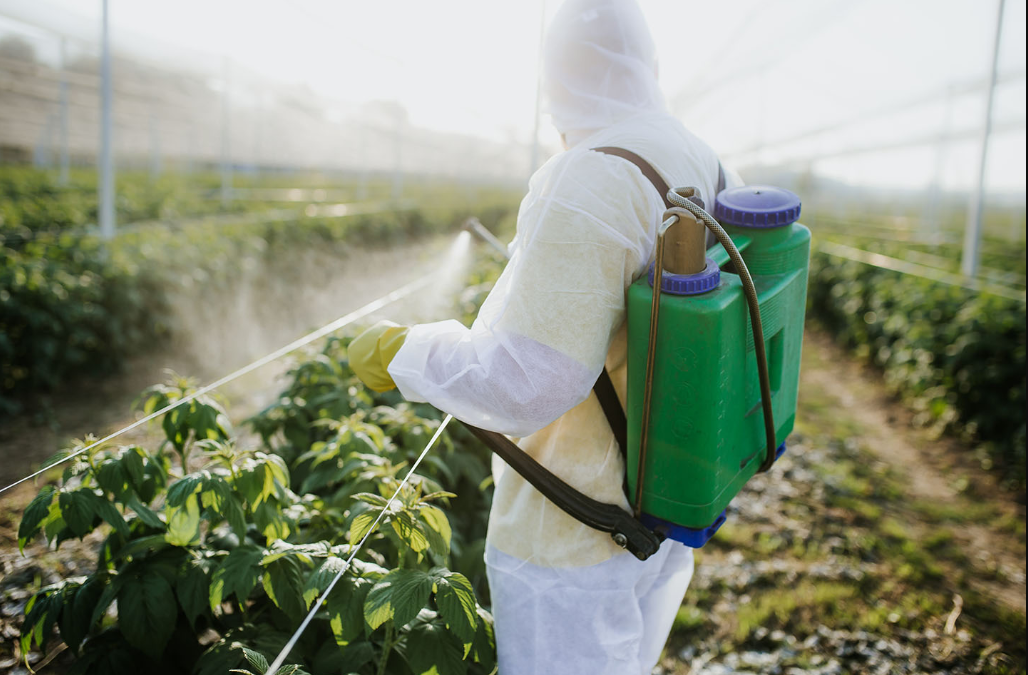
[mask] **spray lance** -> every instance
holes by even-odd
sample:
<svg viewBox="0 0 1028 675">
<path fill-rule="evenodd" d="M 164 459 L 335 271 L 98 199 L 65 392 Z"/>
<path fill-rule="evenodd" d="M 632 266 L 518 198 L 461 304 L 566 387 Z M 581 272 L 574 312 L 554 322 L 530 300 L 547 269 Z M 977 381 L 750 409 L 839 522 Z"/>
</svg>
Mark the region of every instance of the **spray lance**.
<svg viewBox="0 0 1028 675">
<path fill-rule="evenodd" d="M 782 453 L 795 419 L 811 232 L 798 222 L 801 200 L 791 192 L 770 186 L 750 186 L 721 191 L 715 199 L 715 218 L 705 211 L 695 187 L 667 191 L 668 210 L 658 231 L 656 258 L 648 273 L 629 286 L 627 301 L 628 343 L 628 397 L 623 411 L 605 370 L 594 389 L 626 457 L 626 483 L 632 514 L 615 505 L 597 502 L 568 486 L 501 435 L 472 427 L 471 431 L 553 502 L 581 522 L 611 534 L 613 540 L 643 560 L 656 551 L 664 537 L 702 547 L 725 521 L 727 505 L 754 474 L 767 470 Z M 464 226 L 506 254 L 505 250 L 482 226 Z M 705 245 L 707 229 L 718 241 L 709 251 Z"/>
</svg>

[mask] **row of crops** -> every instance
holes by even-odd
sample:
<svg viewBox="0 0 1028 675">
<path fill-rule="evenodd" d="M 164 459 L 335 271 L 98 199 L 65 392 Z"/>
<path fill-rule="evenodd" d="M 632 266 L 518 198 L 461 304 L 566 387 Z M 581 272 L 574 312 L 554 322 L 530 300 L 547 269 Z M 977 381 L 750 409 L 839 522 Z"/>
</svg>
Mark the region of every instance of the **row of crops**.
<svg viewBox="0 0 1028 675">
<path fill-rule="evenodd" d="M 871 228 L 850 227 L 818 229 L 816 216 L 813 221 L 814 238 L 807 313 L 860 357 L 881 370 L 888 386 L 914 408 L 916 422 L 962 437 L 974 447 L 983 467 L 998 469 L 1012 488 L 1023 491 L 1025 486 L 1026 318 L 1024 299 L 1025 243 L 987 237 L 983 246 L 981 279 L 1005 291 L 1005 295 L 973 290 L 867 264 L 818 249 L 818 242 L 838 241 L 859 249 L 955 273 L 959 270 L 961 247 L 955 243 L 902 242 L 876 235 Z"/>
<path fill-rule="evenodd" d="M 433 186 L 435 197 L 421 201 L 417 207 L 346 217 L 304 216 L 300 208 L 294 218 L 222 220 L 216 225 L 202 221 L 180 226 L 167 225 L 127 228 L 107 243 L 83 229 L 95 221 L 96 197 L 87 180 L 69 187 L 57 187 L 47 173 L 6 168 L 0 178 L 0 419 L 39 406 L 40 399 L 74 377 L 110 373 L 122 364 L 126 356 L 161 344 L 183 330 L 169 310 L 169 291 L 186 286 L 201 286 L 206 293 L 226 295 L 242 269 L 261 269 L 285 283 L 297 275 L 284 254 L 308 249 L 341 254 L 351 245 L 385 245 L 451 229 L 473 212 L 490 225 L 511 211 L 515 198 L 502 190 L 480 191 L 473 200 L 453 192 L 453 186 Z M 209 196 L 210 186 L 170 178 L 154 181 L 144 176 L 119 181 L 119 219 L 166 219 L 269 209 L 271 204 L 263 201 L 231 202 L 227 207 Z"/>
<path fill-rule="evenodd" d="M 491 616 L 479 602 L 488 602 L 482 558 L 490 493 L 488 453 L 462 426 L 452 424 L 389 509 L 386 503 L 439 424 L 440 414 L 429 406 L 405 404 L 395 393 L 371 397 L 346 364 L 346 339 L 331 339 L 320 353 L 309 353 L 296 364 L 277 400 L 234 431 L 223 406 L 203 396 L 162 417 L 163 438 L 147 446 L 97 447 L 71 461 L 56 485 L 47 485 L 27 507 L 18 534 L 21 547 L 42 535 L 55 547 L 68 539 L 88 537 L 100 545 L 95 569 L 86 576 L 69 578 L 39 591 L 28 603 L 20 640 L 23 655 L 52 643 L 54 627 L 76 657 L 70 673 L 220 675 L 238 668 L 262 674 L 380 514 L 383 519 L 288 656 L 285 673 L 440 674 L 490 673 L 496 665 Z M 143 411 L 157 410 L 191 393 L 188 383 L 179 381 L 149 389 L 142 398 Z"/>
</svg>

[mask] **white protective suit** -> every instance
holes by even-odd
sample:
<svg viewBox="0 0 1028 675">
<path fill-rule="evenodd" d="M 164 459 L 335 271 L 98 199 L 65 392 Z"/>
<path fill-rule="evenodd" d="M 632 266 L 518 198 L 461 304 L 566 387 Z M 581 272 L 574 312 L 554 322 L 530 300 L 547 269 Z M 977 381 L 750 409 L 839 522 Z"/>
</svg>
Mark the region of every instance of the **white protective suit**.
<svg viewBox="0 0 1028 675">
<path fill-rule="evenodd" d="M 716 154 L 666 112 L 655 74 L 655 51 L 645 22 L 634 0 L 567 0 L 555 17 L 545 43 L 545 86 L 550 114 L 570 147 L 537 170 L 521 205 L 510 260 L 470 330 L 454 320 L 414 326 L 387 370 L 407 400 L 425 401 L 473 425 L 518 437 L 520 447 L 565 481 L 593 498 L 630 508 L 623 492 L 624 459 L 592 389 L 605 364 L 623 404 L 626 390 L 626 290 L 654 258 L 656 231 L 665 207 L 657 191 L 630 161 L 589 150 L 601 146 L 624 147 L 644 157 L 671 186 L 697 186 L 705 202 L 712 205 L 719 167 Z M 502 675 L 633 675 L 649 672 L 656 663 L 693 571 L 692 549 L 668 540 L 653 558 L 642 563 L 613 543 L 610 536 L 579 523 L 546 499 L 515 472 L 498 463 L 486 552 Z"/>
</svg>

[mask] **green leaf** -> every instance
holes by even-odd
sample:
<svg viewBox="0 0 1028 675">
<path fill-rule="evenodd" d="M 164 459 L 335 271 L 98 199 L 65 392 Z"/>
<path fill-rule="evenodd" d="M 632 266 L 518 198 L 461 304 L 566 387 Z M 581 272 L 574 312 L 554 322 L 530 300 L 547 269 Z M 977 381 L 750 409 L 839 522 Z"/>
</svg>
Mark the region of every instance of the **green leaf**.
<svg viewBox="0 0 1028 675">
<path fill-rule="evenodd" d="M 81 537 L 92 531 L 94 522 L 98 514 L 97 507 L 100 500 L 89 488 L 83 489 L 71 492 L 61 492 L 58 497 L 58 502 L 63 520 L 73 535 L 77 537 Z"/>
<path fill-rule="evenodd" d="M 364 632 L 365 624 L 363 609 L 368 593 L 374 585 L 374 580 L 348 574 L 342 577 L 333 592 L 327 597 L 326 604 L 330 619 L 330 625 L 337 644 L 345 646 L 358 637 Z"/>
<path fill-rule="evenodd" d="M 444 512 L 437 507 L 425 505 L 419 508 L 418 517 L 425 525 L 425 532 L 431 549 L 436 553 L 442 556 L 449 555 L 452 532 L 448 519 Z"/>
<path fill-rule="evenodd" d="M 392 620 L 397 628 L 402 627 L 416 617 L 419 611 L 427 604 L 433 585 L 433 579 L 424 571 L 411 569 L 397 569 L 390 572 L 373 587 L 369 593 L 364 605 L 364 618 L 372 629 L 376 629 L 387 621 Z"/>
<path fill-rule="evenodd" d="M 409 548 L 417 553 L 421 553 L 429 548 L 429 540 L 425 532 L 419 522 L 412 516 L 410 512 L 404 510 L 392 515 L 390 522 L 392 529 Z"/>
<path fill-rule="evenodd" d="M 267 673 L 270 665 L 266 657 L 261 654 L 260 653 L 245 647 L 243 647 L 244 656 L 247 662 L 261 674 Z"/>
<path fill-rule="evenodd" d="M 26 508 L 18 532 L 18 543 L 20 552 L 24 553 L 24 546 L 36 536 L 40 530 L 44 521 L 50 514 L 50 505 L 57 490 L 51 485 L 45 485 Z"/>
<path fill-rule="evenodd" d="M 116 499 L 124 501 L 131 488 L 130 477 L 126 469 L 119 460 L 109 460 L 102 464 L 96 474 L 97 478 L 97 482 L 102 489 L 113 494 Z"/>
<path fill-rule="evenodd" d="M 118 625 L 128 643 L 154 658 L 160 658 L 175 627 L 177 611 L 177 605 L 171 586 L 161 574 L 146 571 L 138 575 L 132 575 L 125 579 L 118 594 Z"/>
<path fill-rule="evenodd" d="M 472 645 L 471 655 L 477 663 L 481 664 L 487 672 L 491 672 L 496 665 L 496 652 L 493 619 L 490 613 L 480 607 L 476 610 L 478 617 L 478 625 Z"/>
<path fill-rule="evenodd" d="M 323 561 L 316 571 L 309 576 L 303 590 L 303 598 L 306 609 L 309 609 L 311 605 L 329 585 L 332 581 L 345 567 L 345 561 L 335 556 L 331 556 Z"/>
<path fill-rule="evenodd" d="M 210 579 L 205 561 L 190 558 L 184 566 L 175 587 L 177 597 L 190 626 L 195 628 L 197 618 L 206 612 L 209 606 L 210 588 Z"/>
<path fill-rule="evenodd" d="M 42 649 L 49 636 L 52 627 L 59 619 L 64 608 L 63 591 L 59 588 L 49 588 L 41 591 L 32 597 L 26 605 L 25 618 L 22 628 L 21 643 L 22 653 L 27 653 L 32 650 L 33 643 Z"/>
<path fill-rule="evenodd" d="M 167 524 L 168 530 L 165 536 L 167 543 L 176 546 L 187 547 L 199 543 L 200 537 L 200 510 L 196 494 L 192 494 L 185 500 L 184 507 L 173 507 L 169 505 L 166 511 Z"/>
<path fill-rule="evenodd" d="M 145 505 L 136 497 L 132 497 L 126 501 L 126 505 L 135 512 L 141 521 L 148 526 L 155 529 L 164 529 L 165 525 L 156 512 Z"/>
<path fill-rule="evenodd" d="M 260 561 L 264 554 L 263 549 L 247 544 L 243 544 L 229 552 L 229 553 L 212 575 L 210 587 L 210 606 L 213 612 L 220 612 L 220 607 L 223 601 L 233 594 L 237 597 L 240 603 L 245 603 L 250 593 L 256 585 L 261 575 Z"/>
<path fill-rule="evenodd" d="M 361 641 L 347 644 L 337 662 L 338 672 L 345 673 L 357 673 L 363 666 L 374 661 L 375 657 L 375 650 L 373 644 L 367 641 Z"/>
<path fill-rule="evenodd" d="M 74 588 L 65 589 L 64 607 L 61 613 L 59 625 L 62 639 L 76 654 L 83 640 L 88 634 L 93 624 L 91 622 L 97 603 L 106 587 L 108 579 L 108 574 L 100 573 L 87 578 L 83 584 Z"/>
<path fill-rule="evenodd" d="M 110 581 L 104 589 L 93 609 L 90 621 L 90 625 L 95 625 L 101 621 L 107 613 L 108 609 L 116 598 L 121 588 L 124 577 L 121 575 L 110 576 Z"/>
<path fill-rule="evenodd" d="M 468 579 L 461 574 L 435 567 L 431 574 L 436 586 L 435 597 L 440 615 L 452 632 L 468 647 L 473 642 L 477 625 L 476 600 L 473 588 Z"/>
<path fill-rule="evenodd" d="M 353 545 L 357 545 L 367 534 L 373 526 L 378 515 L 378 511 L 367 511 L 356 516 L 351 523 L 348 538 L 349 542 Z"/>
<path fill-rule="evenodd" d="M 111 525 L 122 535 L 127 538 L 131 535 L 128 525 L 119 511 L 112 503 L 101 497 L 97 497 L 96 510 L 101 519 Z"/>
<path fill-rule="evenodd" d="M 192 474 L 185 476 L 169 487 L 167 495 L 167 505 L 171 507 L 179 507 L 198 490 L 199 490 L 206 477 L 202 474 Z"/>
<path fill-rule="evenodd" d="M 302 574 L 300 561 L 293 557 L 284 557 L 266 566 L 262 579 L 263 586 L 269 597 L 274 603 L 278 607 L 292 619 L 298 620 L 304 616 L 304 607 L 302 599 Z"/>
<path fill-rule="evenodd" d="M 415 675 L 463 675 L 467 672 L 468 664 L 463 658 L 463 651 L 456 637 L 439 624 L 419 621 L 410 631 L 407 638 L 406 658 Z"/>
</svg>

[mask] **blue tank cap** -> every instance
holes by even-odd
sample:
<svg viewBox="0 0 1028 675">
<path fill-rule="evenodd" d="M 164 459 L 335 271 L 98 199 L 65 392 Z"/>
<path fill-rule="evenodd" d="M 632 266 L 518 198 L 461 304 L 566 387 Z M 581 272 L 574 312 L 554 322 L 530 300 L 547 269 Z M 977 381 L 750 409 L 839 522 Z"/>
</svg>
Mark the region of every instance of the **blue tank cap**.
<svg viewBox="0 0 1028 675">
<path fill-rule="evenodd" d="M 772 228 L 785 226 L 797 221 L 800 215 L 801 205 L 799 197 L 790 191 L 772 186 L 754 185 L 724 190 L 717 195 L 715 202 L 714 217 L 723 224 L 751 228 Z"/>
<path fill-rule="evenodd" d="M 698 295 L 716 289 L 720 281 L 720 269 L 714 260 L 706 257 L 706 266 L 702 272 L 690 275 L 681 275 L 669 273 L 665 270 L 661 278 L 661 291 L 673 295 Z M 654 285 L 655 269 L 655 263 L 651 263 L 648 272 L 648 281 L 651 287 Z"/>
</svg>

